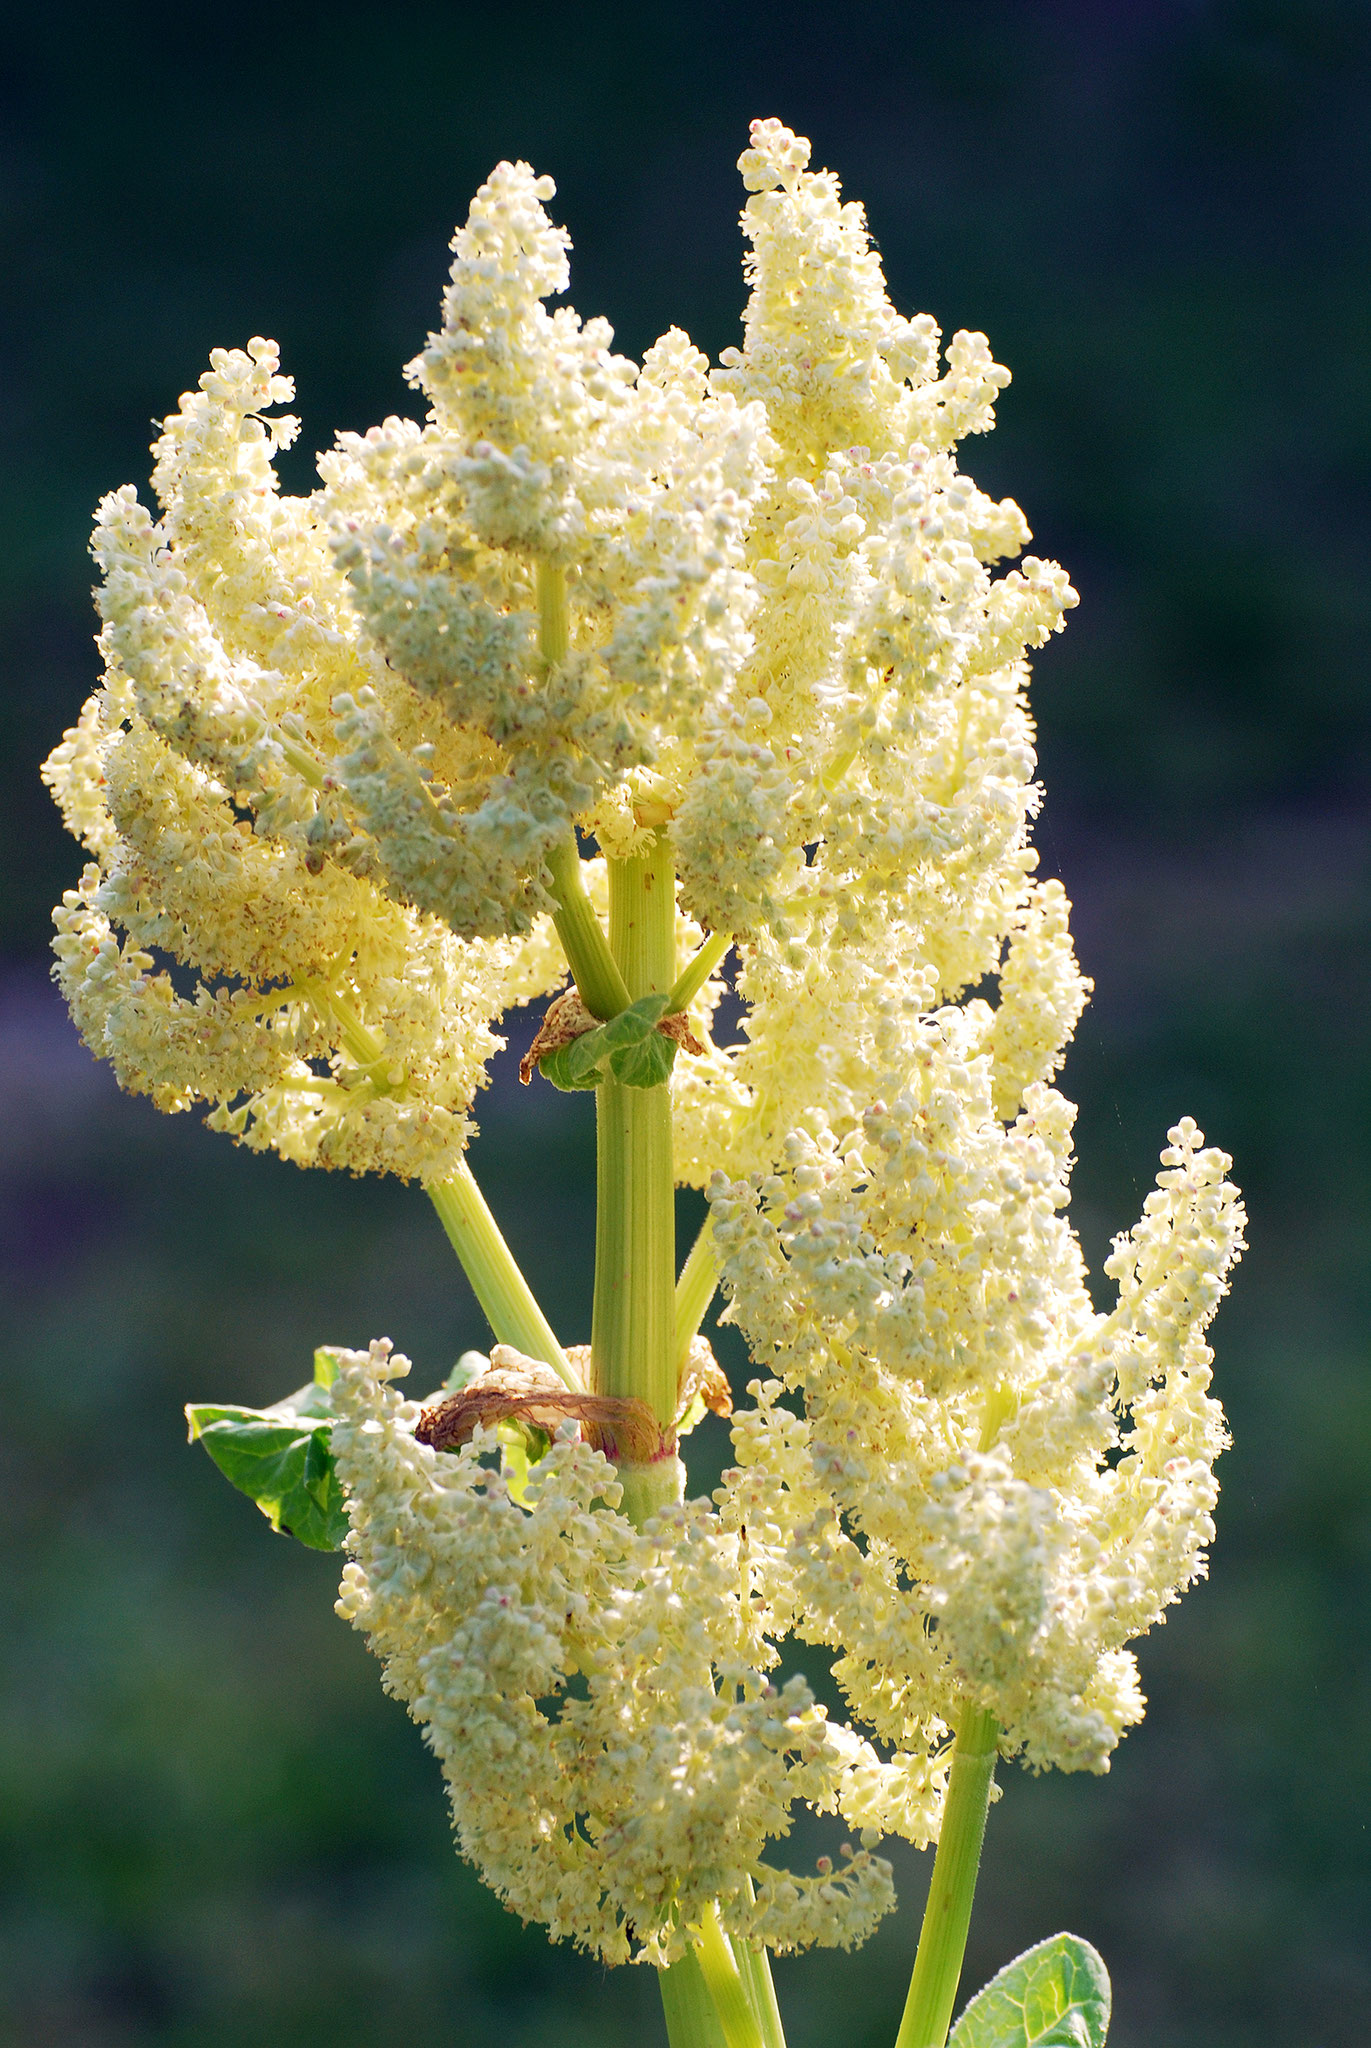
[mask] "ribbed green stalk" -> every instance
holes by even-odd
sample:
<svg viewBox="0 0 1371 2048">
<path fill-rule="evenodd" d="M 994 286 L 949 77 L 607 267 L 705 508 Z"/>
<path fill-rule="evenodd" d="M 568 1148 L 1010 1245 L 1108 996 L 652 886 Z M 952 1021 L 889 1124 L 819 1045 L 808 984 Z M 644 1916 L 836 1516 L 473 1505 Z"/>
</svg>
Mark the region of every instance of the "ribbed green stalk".
<svg viewBox="0 0 1371 2048">
<path fill-rule="evenodd" d="M 571 1389 L 581 1385 L 513 1257 L 464 1158 L 456 1174 L 444 1182 L 428 1187 L 429 1196 L 497 1340 L 550 1365 Z"/>
<path fill-rule="evenodd" d="M 960 1977 L 994 1774 L 999 1730 L 993 1714 L 968 1706 L 962 1713 L 957 1734 L 939 1842 L 909 1992 L 895 2048 L 945 2048 Z"/>
<path fill-rule="evenodd" d="M 592 1342 L 593 1387 L 597 1393 L 645 1400 L 665 1428 L 674 1420 L 677 1395 L 674 1299 L 674 1194 L 669 1087 L 632 1088 L 610 1080 L 597 1089 L 597 1223 Z M 669 989 L 675 977 L 674 879 L 668 847 L 659 840 L 646 855 L 610 862 L 610 946 L 632 998 Z"/>
<path fill-rule="evenodd" d="M 658 1973 L 670 2048 L 786 2048 L 765 1949 L 723 1936 L 716 1909 L 712 1908 L 695 1944 L 679 1962 Z"/>
</svg>

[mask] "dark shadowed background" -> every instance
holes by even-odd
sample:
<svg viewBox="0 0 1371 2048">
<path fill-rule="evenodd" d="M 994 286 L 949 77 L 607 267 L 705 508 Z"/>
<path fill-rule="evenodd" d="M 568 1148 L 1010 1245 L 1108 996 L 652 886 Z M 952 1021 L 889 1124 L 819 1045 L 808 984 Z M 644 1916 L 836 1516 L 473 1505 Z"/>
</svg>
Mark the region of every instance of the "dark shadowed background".
<svg viewBox="0 0 1371 2048">
<path fill-rule="evenodd" d="M 780 113 L 867 204 L 898 306 L 986 332 L 1015 375 L 995 435 L 963 450 L 977 481 L 1024 504 L 1040 550 L 1067 564 L 1083 601 L 1036 669 L 1046 809 L 1039 844 L 1075 899 L 1080 955 L 1099 986 L 1065 1075 L 1081 1104 L 1077 1218 L 1093 1264 L 1137 1212 L 1168 1123 L 1186 1110 L 1233 1153 L 1252 1208 L 1251 1253 L 1217 1325 L 1219 1385 L 1234 1424 L 1212 1576 L 1141 1649 L 1150 1713 L 1102 1782 L 1003 1773 L 967 1971 L 977 1982 L 1025 1943 L 1068 1925 L 1097 1942 L 1116 1978 L 1116 2048 L 1342 2048 L 1365 2042 L 1371 1982 L 1371 1382 L 1368 1378 L 1367 800 L 1371 761 L 1367 646 L 1371 9 L 1355 0 L 1097 0 L 642 6 L 85 7 L 57 4 L 12 14 L 3 35 L 0 605 L 4 640 L 0 1179 L 4 1260 L 0 2040 L 17 2048 L 466 2048 L 605 2048 L 664 2040 L 650 1972 L 606 1973 L 508 1916 L 451 1853 L 437 1770 L 356 1638 L 331 1616 L 336 1564 L 280 1539 L 182 1438 L 185 1399 L 272 1400 L 305 1377 L 312 1344 L 389 1333 L 433 1382 L 483 1327 L 421 1194 L 293 1170 L 120 1095 L 77 1042 L 46 981 L 47 906 L 80 867 L 35 776 L 96 677 L 84 542 L 98 493 L 147 474 L 150 431 L 219 345 L 277 337 L 305 425 L 287 482 L 308 489 L 311 450 L 415 402 L 399 374 L 435 317 L 452 226 L 493 161 L 522 154 L 557 177 L 579 311 L 606 313 L 633 354 L 674 321 L 715 354 L 739 334 L 738 157 L 750 115 Z M 487 1102 L 476 1167 L 564 1335 L 589 1325 L 589 1105 L 513 1087 L 504 1070 Z M 886 2048 L 894 2034 L 926 1871 L 901 1856 L 902 1912 L 864 1954 L 779 1965 L 792 2048 Z M 698 1436 L 697 1484 L 726 1451 Z"/>
</svg>

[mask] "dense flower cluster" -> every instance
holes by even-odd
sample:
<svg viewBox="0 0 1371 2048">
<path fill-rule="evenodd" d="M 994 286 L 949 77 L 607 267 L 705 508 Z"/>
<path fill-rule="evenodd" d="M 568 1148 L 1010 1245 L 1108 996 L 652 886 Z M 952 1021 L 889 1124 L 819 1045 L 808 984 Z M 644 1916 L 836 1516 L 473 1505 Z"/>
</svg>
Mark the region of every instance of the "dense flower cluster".
<svg viewBox="0 0 1371 2048">
<path fill-rule="evenodd" d="M 879 1837 L 936 1838 L 954 1720 L 975 1705 L 1032 1764 L 1099 1769 L 1143 1705 L 1129 1644 L 1204 1567 L 1223 1431 L 1204 1334 L 1243 1236 L 1227 1161 L 1186 1121 L 1171 1131 L 1158 1189 L 1107 1265 L 1118 1306 L 1096 1312 L 1066 1215 L 1073 1109 L 1051 1086 L 1086 997 L 1059 884 L 1037 880 L 1028 831 L 1038 800 L 1025 665 L 1076 599 L 1059 567 L 1027 555 L 1024 516 L 960 474 L 956 442 L 988 428 L 1007 377 L 983 338 L 894 313 L 861 214 L 788 129 L 760 121 L 743 158 L 751 293 L 742 345 L 714 368 L 674 329 L 637 366 L 612 353 L 609 327 L 544 305 L 567 286 L 567 237 L 547 216 L 552 181 L 499 165 L 457 235 L 441 327 L 410 369 L 430 412 L 338 440 L 313 497 L 282 497 L 270 458 L 294 433 L 273 345 L 220 353 L 156 444 L 157 522 L 126 489 L 100 508 L 104 682 L 46 772 L 92 863 L 58 914 L 59 975 L 87 1041 L 165 1109 L 207 1100 L 217 1125 L 301 1161 L 444 1180 L 458 1166 L 500 1014 L 561 985 L 548 859 L 591 832 L 610 861 L 666 838 L 678 876 L 681 958 L 708 931 L 733 934 L 742 1035 L 716 1043 L 717 974 L 690 1009 L 701 1053 L 677 1059 L 671 1083 L 677 1181 L 707 1188 L 728 1307 L 766 1375 L 733 1423 L 736 1463 L 719 1490 L 637 1530 L 618 1510 L 613 1467 L 565 1429 L 519 1494 L 499 1476 L 486 1431 L 454 1454 L 420 1444 L 386 1350 L 341 1355 L 334 1440 L 354 1527 L 340 1610 L 365 1632 L 445 1765 L 461 1845 L 514 1907 L 612 1960 L 670 1958 L 711 1900 L 729 1929 L 782 1946 L 861 1939 L 890 1899 Z M 866 1845 L 837 1872 L 795 1878 L 765 1861 L 796 1800 L 841 1815 Z M 771 1677 L 788 1633 L 832 1649 L 854 1729 Z M 605 859 L 584 869 L 602 906 Z"/>
<path fill-rule="evenodd" d="M 1128 1640 L 1150 1627 L 1203 1566 L 1216 1492 L 1212 1466 L 1226 1439 L 1202 1334 L 1241 1241 L 1242 1211 L 1224 1176 L 1229 1162 L 1187 1122 L 1172 1130 L 1160 1187 L 1137 1231 L 1119 1240 L 1107 1269 L 1120 1283 L 1119 1306 L 1107 1317 L 1092 1311 L 1076 1244 L 1063 1218 L 1071 1107 L 1038 1083 L 1008 1130 L 992 1114 L 987 1060 L 958 1058 L 958 1012 L 929 1020 L 893 1102 L 877 1101 L 842 1143 L 828 1127 L 791 1137 L 784 1171 L 756 1185 L 717 1186 L 713 1208 L 736 1320 L 789 1387 L 804 1391 L 803 1422 L 777 1403 L 783 1384 L 770 1381 L 742 1429 L 741 1460 L 771 1507 L 777 1531 L 769 1583 L 787 1585 L 787 1618 L 800 1635 L 838 1650 L 837 1675 L 861 1718 L 900 1750 L 925 1750 L 967 1700 L 993 1711 L 1009 1747 L 1038 1765 L 1099 1769 L 1143 1705 Z"/>
<path fill-rule="evenodd" d="M 483 1455 L 497 1446 L 487 1430 L 454 1456 L 415 1442 L 418 1404 L 402 1401 L 387 1383 L 410 1369 L 378 1344 L 368 1353 L 339 1353 L 334 1444 L 357 1531 L 338 1606 L 386 1660 L 388 1687 L 403 1696 L 445 1767 L 460 1845 L 512 1906 L 613 1961 L 673 1960 L 710 1902 L 718 1900 L 731 1927 L 778 1948 L 861 1940 L 892 1901 L 888 1864 L 860 1851 L 838 1871 L 798 1878 L 765 1862 L 765 1841 L 788 1833 L 794 1800 L 863 1824 L 885 1770 L 871 1745 L 829 1721 L 799 1678 L 778 1690 L 766 1678 L 776 1661 L 765 1598 L 743 1598 L 746 1544 L 701 1499 L 680 1504 L 639 1532 L 621 1515 L 613 1467 L 591 1447 L 561 1436 L 536 1466 L 521 1503 Z"/>
<path fill-rule="evenodd" d="M 93 860 L 57 914 L 59 978 L 87 1042 L 113 1062 L 121 1082 L 172 1110 L 208 1100 L 216 1125 L 298 1161 L 440 1179 L 456 1168 L 470 1133 L 469 1105 L 497 1045 L 492 1020 L 560 983 L 566 968 L 545 917 L 524 936 L 462 942 L 440 921 L 385 893 L 374 840 L 357 818 L 343 782 L 346 747 L 338 705 L 353 695 L 390 707 L 397 730 L 421 744 L 410 690 L 366 641 L 328 547 L 321 504 L 279 496 L 269 453 L 291 437 L 295 422 L 261 417 L 290 392 L 271 344 L 254 340 L 247 353 L 223 351 L 162 432 L 153 482 L 164 517 L 155 523 L 129 487 L 104 500 L 93 546 L 100 565 L 105 681 L 47 764 L 46 777 Z M 453 729 L 444 754 L 464 758 L 473 743 Z"/>
</svg>

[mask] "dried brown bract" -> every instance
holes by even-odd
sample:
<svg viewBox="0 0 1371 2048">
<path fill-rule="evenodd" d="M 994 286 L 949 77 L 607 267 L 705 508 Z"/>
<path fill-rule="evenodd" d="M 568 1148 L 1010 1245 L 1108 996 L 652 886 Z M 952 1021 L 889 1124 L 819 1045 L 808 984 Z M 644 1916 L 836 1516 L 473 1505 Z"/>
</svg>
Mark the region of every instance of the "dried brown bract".
<svg viewBox="0 0 1371 2048">
<path fill-rule="evenodd" d="M 492 1350 L 490 1367 L 462 1389 L 424 1408 L 415 1431 L 417 1440 L 437 1450 L 457 1450 L 470 1441 L 478 1428 L 513 1419 L 553 1435 L 566 1420 L 578 1421 L 587 1440 L 615 1462 L 646 1463 L 676 1452 L 675 1430 L 663 1430 L 647 1404 L 639 1400 L 595 1395 L 568 1389 L 549 1367 L 505 1345 Z"/>
<path fill-rule="evenodd" d="M 558 996 L 550 1003 L 534 1040 L 520 1062 L 519 1075 L 522 1083 L 528 1086 L 541 1059 L 594 1029 L 599 1021 L 583 1002 L 578 991 L 574 987 Z"/>
</svg>

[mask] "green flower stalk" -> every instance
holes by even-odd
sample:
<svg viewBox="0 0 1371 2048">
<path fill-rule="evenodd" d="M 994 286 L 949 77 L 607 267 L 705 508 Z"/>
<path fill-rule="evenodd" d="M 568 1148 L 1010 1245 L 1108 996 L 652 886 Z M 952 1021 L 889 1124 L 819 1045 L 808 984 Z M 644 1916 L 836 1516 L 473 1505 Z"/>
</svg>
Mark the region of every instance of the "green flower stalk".
<svg viewBox="0 0 1371 2048">
<path fill-rule="evenodd" d="M 548 307 L 569 281 L 550 179 L 501 163 L 458 232 L 441 324 L 409 371 L 429 410 L 336 441 L 310 497 L 281 496 L 272 458 L 295 434 L 274 343 L 220 352 L 155 444 L 156 519 L 128 487 L 103 502 L 96 531 L 105 679 L 45 771 L 90 864 L 57 913 L 57 973 L 82 1033 L 126 1086 L 299 1163 L 401 1174 L 430 1195 L 497 1340 L 421 1403 L 387 1342 L 324 1358 L 318 1385 L 257 1431 L 345 1497 L 349 1527 L 339 1612 L 363 1632 L 445 1769 L 460 1849 L 514 1910 L 608 1962 L 656 1964 L 674 2048 L 782 2048 L 766 1950 L 861 1943 L 894 1900 L 884 1837 L 940 1846 L 899 2048 L 943 2048 L 997 1757 L 1098 1772 L 1144 1708 L 1130 1645 L 1204 1569 L 1224 1430 L 1204 1335 L 1243 1237 L 1228 1161 L 1186 1120 L 1170 1131 L 1157 1189 L 1107 1262 L 1118 1303 L 1097 1313 L 1067 1216 L 1073 1109 L 1051 1085 L 1086 998 L 1060 885 L 1037 880 L 1028 829 L 1038 806 L 1026 663 L 1077 600 L 1062 570 L 1029 554 L 1022 512 L 985 496 L 957 468 L 956 443 L 988 428 L 1007 377 L 983 338 L 894 312 L 860 210 L 779 121 L 762 121 L 742 159 L 750 293 L 743 344 L 714 367 L 674 328 L 637 365 L 612 352 L 609 326 Z M 468 1170 L 473 1104 L 509 1008 L 551 998 L 526 1073 L 595 1094 L 598 1142 L 594 1315 L 588 1344 L 550 1329 Z M 728 1395 L 698 1327 L 719 1284 L 757 1366 L 718 1491 L 690 1497 L 679 1438 Z M 1093 2041 L 1108 2015 L 1096 1962 L 1059 1941 L 980 1995 L 958 2034 L 974 2044 L 1046 1982 Z M 775 1859 L 798 1807 L 837 1817 L 858 1845 L 804 1873 Z M 830 1652 L 847 1718 L 831 1717 L 780 1663 L 789 1637 Z M 704 1188 L 710 1219 L 677 1278 L 673 1188 Z M 743 1015 L 732 1038 L 713 1027 L 726 988 Z M 238 1414 L 212 1410 L 221 1463 Z"/>
</svg>

